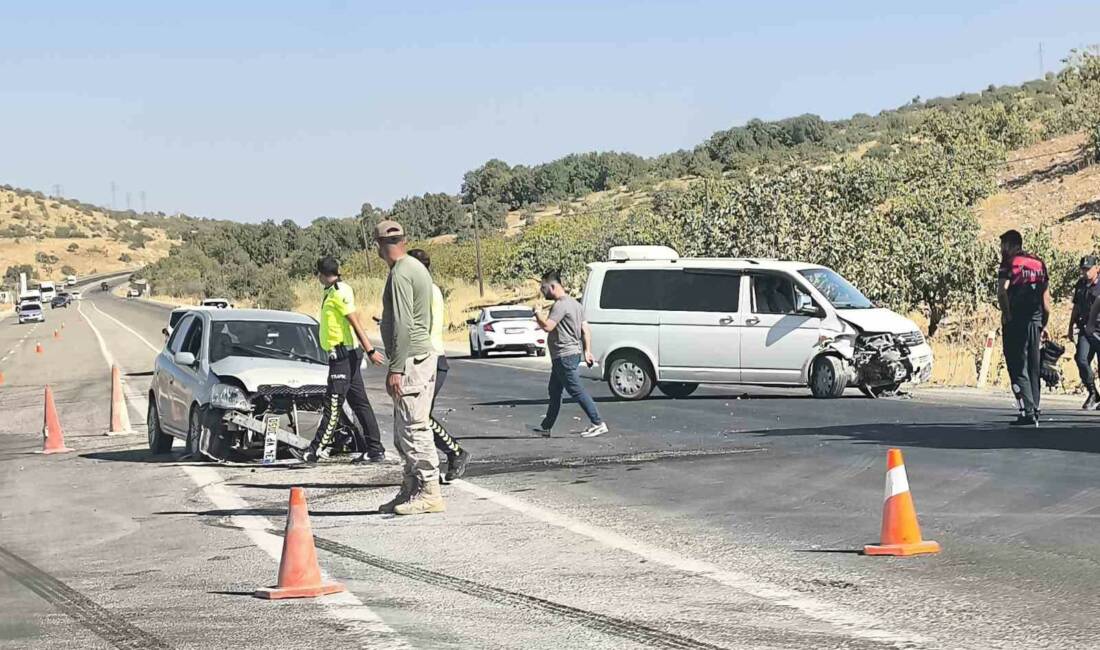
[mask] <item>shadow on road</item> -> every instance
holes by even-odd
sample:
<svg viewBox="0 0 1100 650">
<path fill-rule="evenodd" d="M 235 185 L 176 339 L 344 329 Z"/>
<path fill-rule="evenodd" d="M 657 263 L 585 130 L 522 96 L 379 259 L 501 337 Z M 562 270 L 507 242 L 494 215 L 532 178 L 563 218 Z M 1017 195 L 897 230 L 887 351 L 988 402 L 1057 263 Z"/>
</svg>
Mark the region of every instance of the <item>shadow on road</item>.
<svg viewBox="0 0 1100 650">
<path fill-rule="evenodd" d="M 1100 434 L 1097 430 L 1100 420 L 1087 414 L 1080 416 L 1066 414 L 1043 422 L 1040 427 L 1009 427 L 1007 421 L 960 423 L 878 423 L 837 426 L 748 431 L 742 433 L 762 437 L 823 436 L 863 443 L 947 449 L 1040 449 L 1092 453 L 1100 453 Z"/>
<path fill-rule="evenodd" d="M 81 457 L 96 460 L 119 462 L 146 463 L 164 463 L 175 462 L 181 460 L 181 456 L 176 454 L 154 454 L 147 449 L 129 449 L 127 450 L 95 452 L 90 453 L 80 454 Z"/>
<path fill-rule="evenodd" d="M 257 489 L 287 490 L 294 487 L 299 487 L 307 489 L 361 489 L 384 488 L 397 488 L 401 487 L 401 483 L 385 482 L 377 483 L 291 483 L 269 484 L 241 483 L 227 483 L 227 486 Z"/>
<path fill-rule="evenodd" d="M 676 401 L 680 402 L 703 401 L 750 401 L 773 400 L 813 400 L 813 396 L 808 394 L 804 395 L 797 394 L 787 395 L 768 394 L 752 395 L 742 393 L 740 394 L 712 394 L 694 395 L 678 398 L 655 394 L 648 397 L 641 402 L 653 402 Z M 471 403 L 471 406 L 535 406 L 548 404 L 548 398 L 533 398 L 531 399 L 512 399 Z M 593 396 L 593 400 L 598 403 L 616 403 L 629 401 L 612 396 Z M 854 399 L 867 401 L 868 397 L 853 395 L 839 399 Z M 569 398 L 564 398 L 563 403 L 575 404 L 576 400 Z"/>
</svg>

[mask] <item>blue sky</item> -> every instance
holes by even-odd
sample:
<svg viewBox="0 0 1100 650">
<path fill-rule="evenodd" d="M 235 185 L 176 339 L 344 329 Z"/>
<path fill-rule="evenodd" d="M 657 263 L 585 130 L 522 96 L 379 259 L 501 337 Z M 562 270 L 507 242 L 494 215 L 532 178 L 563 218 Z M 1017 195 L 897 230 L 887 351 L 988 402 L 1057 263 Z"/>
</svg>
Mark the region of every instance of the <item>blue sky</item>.
<svg viewBox="0 0 1100 650">
<path fill-rule="evenodd" d="M 1048 72 L 1070 48 L 1100 42 L 1100 2 L 973 0 L 906 2 L 837 1 L 497 2 L 50 2 L 3 3 L 0 18 L 0 182 L 49 192 L 58 183 L 68 197 L 109 205 L 111 181 L 118 185 L 117 206 L 140 208 L 139 192 L 146 192 L 148 209 L 251 221 L 353 215 L 365 200 L 384 207 L 403 196 L 431 191 L 457 192 L 464 172 L 495 156 L 513 163 L 537 163 L 579 151 L 618 150 L 650 155 L 693 146 L 714 132 L 756 118 L 773 119 L 808 112 L 836 118 L 898 106 L 917 94 L 928 98 L 1038 77 L 1037 47 L 1043 42 Z"/>
</svg>

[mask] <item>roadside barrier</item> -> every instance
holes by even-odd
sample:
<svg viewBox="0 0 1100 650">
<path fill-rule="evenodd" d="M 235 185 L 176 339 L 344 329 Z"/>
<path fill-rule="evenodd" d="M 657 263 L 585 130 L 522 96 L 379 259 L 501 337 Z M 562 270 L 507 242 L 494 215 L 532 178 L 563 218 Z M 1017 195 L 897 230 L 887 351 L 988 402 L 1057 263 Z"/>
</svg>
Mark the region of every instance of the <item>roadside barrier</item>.
<svg viewBox="0 0 1100 650">
<path fill-rule="evenodd" d="M 121 383 L 120 371 L 117 365 L 112 365 L 111 376 L 112 389 L 111 392 L 111 411 L 110 428 L 106 435 L 126 433 L 130 432 L 130 424 Z"/>
<path fill-rule="evenodd" d="M 257 590 L 254 597 L 268 599 L 309 598 L 346 591 L 345 587 L 339 583 L 322 581 L 304 490 L 300 487 L 293 487 L 290 492 L 289 507 L 278 577 L 277 587 Z"/>
<path fill-rule="evenodd" d="M 886 485 L 880 545 L 866 545 L 863 552 L 867 555 L 884 555 L 905 556 L 940 552 L 941 548 L 937 542 L 922 539 L 914 504 L 908 485 L 902 453 L 899 449 L 889 449 L 887 459 Z"/>
<path fill-rule="evenodd" d="M 58 416 L 51 388 L 47 384 L 45 388 L 44 403 L 44 417 L 43 434 L 45 438 L 42 454 L 50 454 L 72 452 L 71 448 L 65 447 L 62 430 Z"/>
<path fill-rule="evenodd" d="M 997 332 L 991 331 L 986 334 L 983 344 L 983 353 L 977 383 L 977 387 L 984 388 L 988 381 L 988 376 L 994 348 L 994 344 Z"/>
</svg>

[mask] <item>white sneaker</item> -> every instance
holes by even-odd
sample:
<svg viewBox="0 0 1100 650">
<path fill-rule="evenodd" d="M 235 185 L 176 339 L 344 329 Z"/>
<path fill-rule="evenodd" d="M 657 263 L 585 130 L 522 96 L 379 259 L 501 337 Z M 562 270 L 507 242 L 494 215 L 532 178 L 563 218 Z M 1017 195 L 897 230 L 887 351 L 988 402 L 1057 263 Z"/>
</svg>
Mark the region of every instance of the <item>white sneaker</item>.
<svg viewBox="0 0 1100 650">
<path fill-rule="evenodd" d="M 608 432 L 608 427 L 606 423 L 602 423 L 597 425 L 593 425 L 581 432 L 580 436 L 587 438 L 596 437 Z"/>
</svg>

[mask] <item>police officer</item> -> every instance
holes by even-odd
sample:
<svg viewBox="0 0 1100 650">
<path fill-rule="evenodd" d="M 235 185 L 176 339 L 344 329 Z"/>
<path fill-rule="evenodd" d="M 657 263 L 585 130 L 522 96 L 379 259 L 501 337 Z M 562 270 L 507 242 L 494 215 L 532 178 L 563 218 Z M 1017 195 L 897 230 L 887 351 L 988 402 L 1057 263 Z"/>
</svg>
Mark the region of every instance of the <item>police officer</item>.
<svg viewBox="0 0 1100 650">
<path fill-rule="evenodd" d="M 358 451 L 362 454 L 352 462 L 385 463 L 385 453 L 378 424 L 365 390 L 361 369 L 364 348 L 367 358 L 375 365 L 382 365 L 383 357 L 370 343 L 358 319 L 352 287 L 340 279 L 339 264 L 334 258 L 326 256 L 317 261 L 316 270 L 318 279 L 325 288 L 320 312 L 319 329 L 321 348 L 328 354 L 329 372 L 324 408 L 318 429 L 310 446 L 302 458 L 308 462 L 316 462 L 319 450 L 331 448 L 345 398 L 358 419 L 363 435 L 356 435 Z"/>
<path fill-rule="evenodd" d="M 1093 304 L 1100 295 L 1100 260 L 1091 255 L 1080 258 L 1080 278 L 1074 288 L 1072 312 L 1067 337 L 1072 341 L 1076 340 L 1076 347 L 1075 362 L 1078 368 L 1082 383 L 1088 392 L 1088 396 L 1082 408 L 1086 410 L 1095 409 L 1100 403 L 1100 397 L 1096 385 L 1096 377 L 1091 365 L 1100 350 L 1100 343 L 1088 335 L 1089 319 Z M 1074 338 L 1076 326 L 1076 339 Z"/>
<path fill-rule="evenodd" d="M 1020 413 L 1013 426 L 1038 426 L 1040 414 L 1040 383 L 1041 343 L 1046 334 L 1045 329 L 1051 313 L 1051 300 L 1047 268 L 1042 260 L 1023 251 L 1022 235 L 1014 229 L 1000 235 L 1002 260 L 998 273 L 998 300 L 1002 313 L 1003 348 L 1009 375 Z"/>
</svg>

